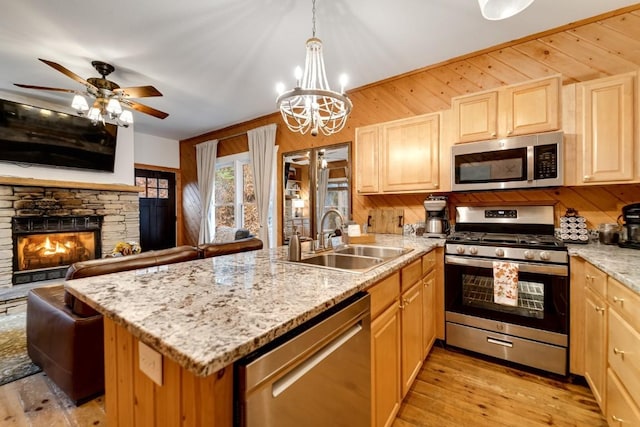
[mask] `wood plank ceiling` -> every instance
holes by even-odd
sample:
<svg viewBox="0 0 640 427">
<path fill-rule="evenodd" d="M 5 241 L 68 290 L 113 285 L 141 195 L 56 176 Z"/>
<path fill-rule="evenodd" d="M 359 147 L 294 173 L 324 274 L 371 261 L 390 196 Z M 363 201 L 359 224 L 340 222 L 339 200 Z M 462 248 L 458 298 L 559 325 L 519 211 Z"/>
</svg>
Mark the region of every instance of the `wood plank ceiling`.
<svg viewBox="0 0 640 427">
<path fill-rule="evenodd" d="M 565 85 L 640 69 L 640 4 L 633 6 L 482 51 L 349 91 L 354 106 L 346 128 L 340 133 L 331 137 L 302 136 L 288 132 L 278 113 L 181 141 L 181 168 L 183 179 L 183 229 L 186 243 L 195 244 L 197 240 L 200 217 L 200 208 L 195 165 L 195 143 L 235 134 L 270 123 L 279 123 L 276 140 L 280 147 L 280 153 L 354 140 L 356 127 L 449 109 L 452 97 L 561 73 Z M 488 202 L 548 202 L 556 204 L 556 214 L 563 215 L 567 207 L 574 207 L 587 218 L 590 228 L 604 222 L 614 222 L 624 204 L 640 201 L 640 185 L 619 185 L 615 186 L 578 187 L 549 190 L 488 192 L 468 194 L 449 194 L 452 204 Z M 368 210 L 375 207 L 404 207 L 407 222 L 424 220 L 423 200 L 428 194 L 415 195 L 353 196 L 353 219 L 361 224 L 365 221 Z M 221 141 L 218 156 L 247 150 L 246 135 Z M 277 200 L 281 204 L 281 193 Z"/>
</svg>

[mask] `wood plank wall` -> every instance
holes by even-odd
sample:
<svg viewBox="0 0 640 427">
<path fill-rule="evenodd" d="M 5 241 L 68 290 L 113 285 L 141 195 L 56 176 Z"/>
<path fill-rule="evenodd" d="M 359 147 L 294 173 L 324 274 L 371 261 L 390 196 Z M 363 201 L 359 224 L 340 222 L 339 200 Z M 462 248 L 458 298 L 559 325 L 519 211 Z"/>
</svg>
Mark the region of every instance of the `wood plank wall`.
<svg viewBox="0 0 640 427">
<path fill-rule="evenodd" d="M 197 187 L 195 145 L 201 142 L 236 134 L 271 123 L 278 123 L 276 142 L 280 147 L 280 153 L 354 140 L 356 127 L 448 109 L 452 97 L 561 73 L 564 85 L 640 69 L 640 4 L 629 7 L 461 57 L 349 91 L 354 107 L 345 129 L 337 135 L 312 137 L 295 134 L 287 130 L 279 114 L 275 113 L 233 126 L 181 141 L 181 163 L 183 198 L 183 244 L 197 244 L 201 207 Z M 640 185 L 617 186 L 578 187 L 546 190 L 509 191 L 451 195 L 452 204 L 497 202 L 556 203 L 556 214 L 562 215 L 569 206 L 578 209 L 580 214 L 586 216 L 591 228 L 602 222 L 614 222 L 624 204 L 640 201 Z M 353 194 L 353 220 L 364 223 L 369 209 L 375 207 L 403 207 L 408 223 L 424 219 L 423 199 L 429 194 L 377 196 L 360 196 Z M 220 141 L 219 156 L 226 155 L 247 150 L 247 139 L 245 135 Z M 280 161 L 278 177 L 282 177 L 282 165 Z M 282 202 L 282 194 L 278 193 L 278 207 Z"/>
</svg>

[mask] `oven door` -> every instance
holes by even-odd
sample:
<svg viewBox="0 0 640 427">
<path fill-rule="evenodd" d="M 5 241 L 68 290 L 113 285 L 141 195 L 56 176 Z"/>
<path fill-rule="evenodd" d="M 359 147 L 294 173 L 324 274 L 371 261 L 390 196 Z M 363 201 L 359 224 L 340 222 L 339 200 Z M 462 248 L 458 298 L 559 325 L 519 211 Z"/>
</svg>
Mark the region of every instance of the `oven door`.
<svg viewBox="0 0 640 427">
<path fill-rule="evenodd" d="M 488 319 L 509 324 L 566 335 L 568 334 L 569 295 L 568 290 L 568 267 L 564 265 L 555 265 L 524 262 L 519 264 L 518 302 L 516 307 L 494 303 L 493 270 L 493 260 L 447 255 L 445 259 L 445 306 L 447 312 L 457 313 L 478 318 Z"/>
</svg>

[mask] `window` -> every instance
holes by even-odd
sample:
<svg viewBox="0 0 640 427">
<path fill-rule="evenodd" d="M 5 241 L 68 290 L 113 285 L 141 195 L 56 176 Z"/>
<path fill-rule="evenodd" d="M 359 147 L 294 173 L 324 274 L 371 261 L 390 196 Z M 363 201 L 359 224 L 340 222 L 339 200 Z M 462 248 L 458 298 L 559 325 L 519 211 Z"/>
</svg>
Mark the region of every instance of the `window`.
<svg viewBox="0 0 640 427">
<path fill-rule="evenodd" d="M 237 155 L 222 157 L 216 160 L 216 171 L 214 195 L 214 205 L 213 214 L 215 219 L 214 223 L 216 227 L 221 225 L 230 227 L 247 228 L 253 234 L 258 234 L 259 228 L 257 213 L 257 206 L 255 197 L 253 176 L 248 153 L 242 153 Z"/>
<path fill-rule="evenodd" d="M 163 179 L 139 176 L 136 176 L 136 185 L 139 189 L 139 198 L 150 198 L 169 199 L 169 182 L 167 179 Z"/>
</svg>

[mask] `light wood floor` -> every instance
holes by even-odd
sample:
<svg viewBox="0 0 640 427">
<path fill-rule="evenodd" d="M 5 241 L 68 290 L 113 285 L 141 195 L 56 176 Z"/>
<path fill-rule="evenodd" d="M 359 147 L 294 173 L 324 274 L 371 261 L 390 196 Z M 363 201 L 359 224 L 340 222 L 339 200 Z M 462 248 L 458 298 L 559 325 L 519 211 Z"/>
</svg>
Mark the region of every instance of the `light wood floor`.
<svg viewBox="0 0 640 427">
<path fill-rule="evenodd" d="M 427 359 L 417 379 L 406 398 L 393 425 L 397 427 L 432 426 L 442 427 L 455 426 L 493 427 L 498 426 L 607 426 L 591 393 L 587 387 L 556 380 L 471 357 L 462 353 L 443 349 L 436 346 Z M 77 408 L 44 374 L 40 373 L 0 387 L 0 426 L 79 426 L 105 426 L 104 397 L 97 398 Z"/>
</svg>

